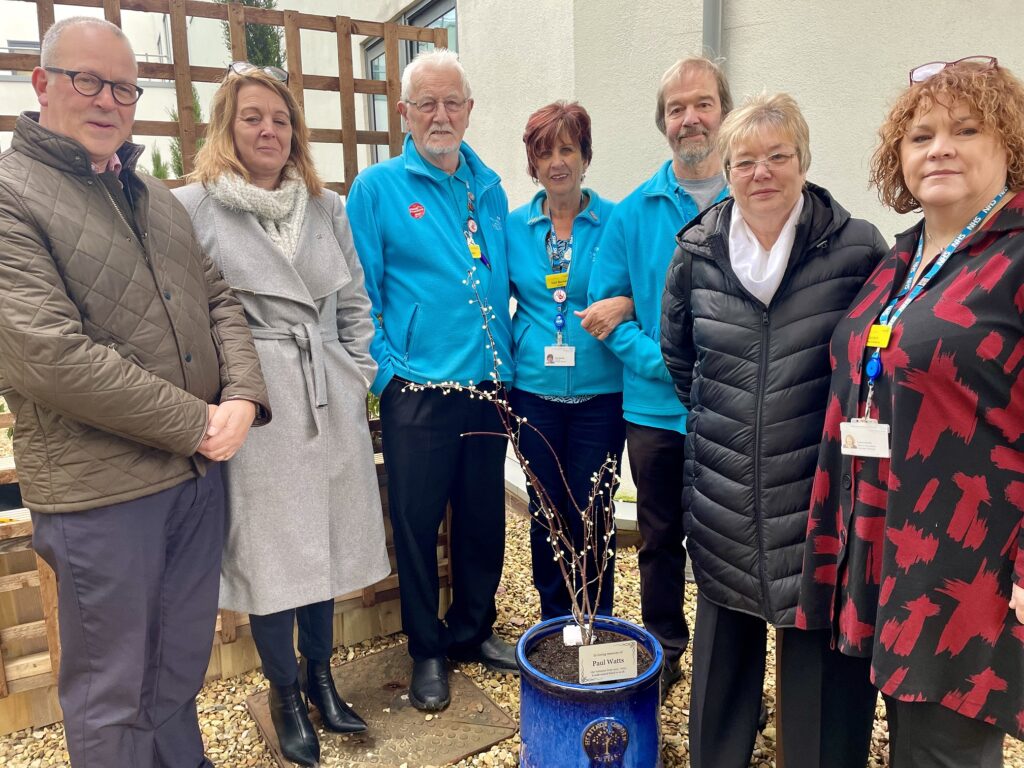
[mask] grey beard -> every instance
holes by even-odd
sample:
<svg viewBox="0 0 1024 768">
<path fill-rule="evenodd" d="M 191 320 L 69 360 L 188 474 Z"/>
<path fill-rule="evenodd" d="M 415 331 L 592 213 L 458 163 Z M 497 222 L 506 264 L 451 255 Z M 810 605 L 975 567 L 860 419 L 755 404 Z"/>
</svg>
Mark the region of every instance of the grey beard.
<svg viewBox="0 0 1024 768">
<path fill-rule="evenodd" d="M 441 146 L 431 145 L 428 143 L 424 148 L 427 153 L 436 156 L 447 155 L 459 151 L 460 147 L 458 143 L 451 146 Z"/>
<path fill-rule="evenodd" d="M 705 137 L 706 141 L 703 146 L 695 147 L 688 147 L 684 145 L 679 145 L 676 152 L 677 157 L 685 166 L 694 166 L 698 165 L 708 158 L 713 151 L 713 147 L 709 137 Z"/>
</svg>

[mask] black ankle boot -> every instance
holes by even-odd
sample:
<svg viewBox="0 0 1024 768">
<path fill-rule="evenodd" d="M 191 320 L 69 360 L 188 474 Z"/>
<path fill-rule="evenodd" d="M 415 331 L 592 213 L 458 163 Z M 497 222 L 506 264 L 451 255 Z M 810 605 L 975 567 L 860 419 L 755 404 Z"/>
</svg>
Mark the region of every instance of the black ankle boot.
<svg viewBox="0 0 1024 768">
<path fill-rule="evenodd" d="M 288 686 L 270 685 L 269 706 L 271 716 L 283 755 L 289 760 L 302 766 L 312 767 L 319 765 L 320 747 L 316 733 L 309 719 L 307 708 L 302 700 L 298 682 Z"/>
<path fill-rule="evenodd" d="M 367 730 L 367 726 L 360 716 L 341 699 L 335 686 L 329 661 L 314 661 L 303 657 L 300 663 L 299 680 L 309 702 L 319 710 L 323 726 L 330 731 L 342 733 L 357 733 Z"/>
</svg>

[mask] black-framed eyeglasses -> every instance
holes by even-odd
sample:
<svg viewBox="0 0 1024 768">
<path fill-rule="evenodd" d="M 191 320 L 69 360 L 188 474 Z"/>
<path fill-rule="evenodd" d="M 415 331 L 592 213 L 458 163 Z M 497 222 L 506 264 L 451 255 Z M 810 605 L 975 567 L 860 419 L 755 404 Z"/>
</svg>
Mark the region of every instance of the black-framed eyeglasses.
<svg viewBox="0 0 1024 768">
<path fill-rule="evenodd" d="M 289 77 L 288 73 L 284 70 L 275 66 L 267 66 L 261 67 L 246 61 L 234 61 L 227 66 L 228 72 L 243 76 L 253 72 L 260 71 L 274 79 L 287 84 Z"/>
<path fill-rule="evenodd" d="M 963 64 L 975 65 L 978 70 L 984 70 L 996 68 L 998 64 L 996 57 L 978 55 L 966 57 L 952 62 L 937 61 L 920 65 L 910 70 L 909 75 L 910 84 L 924 82 L 945 69 Z"/>
<path fill-rule="evenodd" d="M 45 71 L 69 76 L 73 87 L 79 94 L 89 97 L 96 96 L 102 91 L 103 87 L 109 85 L 114 99 L 119 105 L 128 106 L 135 104 L 143 93 L 144 89 L 132 83 L 124 82 L 117 82 L 103 79 L 94 74 L 87 72 L 70 70 L 54 67 L 44 67 Z"/>
</svg>

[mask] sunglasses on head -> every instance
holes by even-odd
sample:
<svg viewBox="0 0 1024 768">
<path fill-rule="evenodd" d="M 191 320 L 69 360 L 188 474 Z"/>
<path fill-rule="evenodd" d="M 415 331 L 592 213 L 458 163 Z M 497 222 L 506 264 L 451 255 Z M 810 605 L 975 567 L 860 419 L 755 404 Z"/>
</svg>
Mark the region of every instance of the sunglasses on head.
<svg viewBox="0 0 1024 768">
<path fill-rule="evenodd" d="M 945 69 L 964 64 L 970 65 L 980 71 L 996 68 L 998 64 L 996 57 L 984 56 L 971 56 L 949 62 L 939 61 L 926 63 L 913 68 L 909 73 L 910 85 L 924 82 Z"/>
<path fill-rule="evenodd" d="M 268 66 L 260 67 L 249 62 L 245 61 L 235 61 L 229 64 L 227 68 L 228 72 L 243 76 L 252 72 L 259 71 L 283 83 L 288 83 L 288 73 L 284 70 L 275 66 Z"/>
</svg>

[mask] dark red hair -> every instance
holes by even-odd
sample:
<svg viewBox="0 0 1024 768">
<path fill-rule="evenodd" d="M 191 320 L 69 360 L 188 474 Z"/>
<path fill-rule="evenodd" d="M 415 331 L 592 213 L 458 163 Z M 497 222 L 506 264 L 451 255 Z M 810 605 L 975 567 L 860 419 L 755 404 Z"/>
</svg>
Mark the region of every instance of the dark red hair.
<svg viewBox="0 0 1024 768">
<path fill-rule="evenodd" d="M 537 175 L 537 160 L 540 153 L 553 148 L 558 137 L 563 134 L 579 146 L 584 161 L 589 164 L 593 156 L 592 145 L 591 120 L 586 110 L 577 102 L 558 101 L 536 110 L 529 118 L 523 136 L 527 154 L 529 175 L 536 181 Z"/>
</svg>

